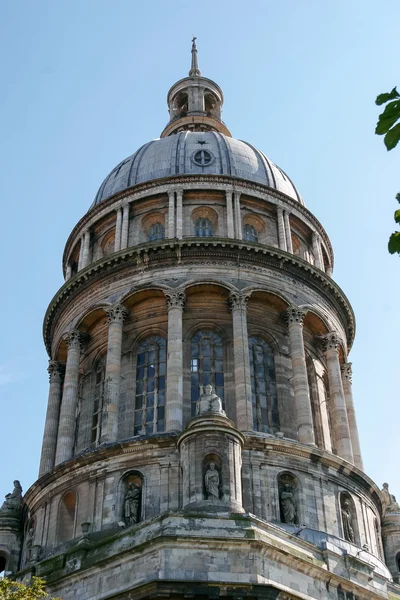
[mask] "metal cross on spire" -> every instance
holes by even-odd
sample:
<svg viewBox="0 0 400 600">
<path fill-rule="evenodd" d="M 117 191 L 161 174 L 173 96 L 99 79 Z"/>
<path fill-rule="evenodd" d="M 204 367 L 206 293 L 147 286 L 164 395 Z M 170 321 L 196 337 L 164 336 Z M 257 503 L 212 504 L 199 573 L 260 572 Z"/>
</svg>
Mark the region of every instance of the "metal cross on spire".
<svg viewBox="0 0 400 600">
<path fill-rule="evenodd" d="M 192 47 L 191 51 L 192 55 L 191 64 L 191 68 L 189 72 L 189 76 L 192 77 L 201 76 L 201 73 L 198 66 L 198 61 L 197 50 L 196 41 L 197 37 L 193 36 L 192 41 Z"/>
</svg>

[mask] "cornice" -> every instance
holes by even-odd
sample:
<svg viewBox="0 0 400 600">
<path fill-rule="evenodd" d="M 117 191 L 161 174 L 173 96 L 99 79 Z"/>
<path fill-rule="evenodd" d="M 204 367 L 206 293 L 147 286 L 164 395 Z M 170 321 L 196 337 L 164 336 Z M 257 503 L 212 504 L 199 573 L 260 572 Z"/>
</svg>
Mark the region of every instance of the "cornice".
<svg viewBox="0 0 400 600">
<path fill-rule="evenodd" d="M 161 193 L 167 193 L 167 189 L 178 186 L 187 186 L 192 190 L 196 190 L 196 184 L 203 186 L 208 183 L 210 189 L 222 186 L 241 188 L 249 193 L 254 192 L 272 197 L 278 200 L 277 204 L 284 203 L 283 207 L 288 206 L 297 211 L 310 221 L 319 232 L 329 254 L 331 266 L 334 267 L 334 253 L 328 235 L 319 220 L 303 205 L 289 196 L 273 188 L 231 176 L 209 175 L 197 175 L 177 175 L 138 184 L 115 194 L 92 208 L 79 220 L 68 237 L 62 259 L 64 274 L 67 260 L 77 236 L 85 231 L 88 226 L 101 213 L 108 214 L 112 209 L 116 209 L 122 204 L 124 199 L 129 198 L 129 202 L 135 202 L 138 196 L 147 191 L 151 194 Z"/>
<path fill-rule="evenodd" d="M 355 336 L 355 317 L 349 301 L 339 286 L 321 270 L 302 259 L 277 248 L 229 238 L 184 238 L 183 240 L 167 239 L 156 242 L 149 242 L 117 252 L 98 261 L 81 270 L 64 284 L 51 300 L 44 319 L 43 330 L 44 341 L 50 357 L 51 354 L 52 328 L 58 313 L 66 304 L 94 282 L 102 279 L 111 273 L 115 274 L 128 267 L 131 273 L 142 273 L 146 270 L 159 268 L 161 263 L 170 265 L 200 263 L 213 265 L 222 264 L 228 260 L 237 265 L 245 263 L 248 267 L 259 264 L 259 268 L 267 267 L 303 280 L 308 286 L 329 297 L 334 306 L 338 311 L 347 335 L 347 345 L 349 351 Z"/>
</svg>

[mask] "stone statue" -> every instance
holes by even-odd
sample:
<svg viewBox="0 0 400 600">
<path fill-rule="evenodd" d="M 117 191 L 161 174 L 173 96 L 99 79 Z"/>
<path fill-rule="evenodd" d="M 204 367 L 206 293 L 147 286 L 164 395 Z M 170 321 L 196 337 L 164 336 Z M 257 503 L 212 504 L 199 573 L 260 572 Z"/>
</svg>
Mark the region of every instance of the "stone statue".
<svg viewBox="0 0 400 600">
<path fill-rule="evenodd" d="M 32 559 L 32 551 L 34 539 L 35 531 L 34 525 L 34 521 L 31 521 L 26 537 L 26 551 L 25 558 L 26 564 L 30 563 Z"/>
<path fill-rule="evenodd" d="M 355 544 L 355 537 L 354 530 L 352 522 L 353 520 L 350 508 L 350 504 L 348 500 L 344 500 L 344 501 L 341 507 L 342 520 L 343 524 L 343 531 L 345 539 Z"/>
<path fill-rule="evenodd" d="M 126 525 L 128 526 L 136 524 L 138 521 L 138 516 L 140 497 L 141 493 L 141 489 L 135 482 L 130 482 L 128 486 L 128 490 L 126 493 L 124 501 L 124 517 Z"/>
<path fill-rule="evenodd" d="M 389 487 L 388 483 L 383 483 L 383 488 L 381 491 L 383 502 L 383 511 L 384 515 L 387 513 L 400 512 L 400 508 L 398 504 L 394 495 L 389 492 Z"/>
<path fill-rule="evenodd" d="M 284 523 L 291 524 L 295 524 L 296 520 L 296 508 L 293 491 L 289 484 L 285 484 L 281 492 L 280 496 L 280 500 L 283 517 Z"/>
<path fill-rule="evenodd" d="M 222 407 L 222 402 L 220 398 L 213 391 L 213 387 L 210 383 L 204 386 L 204 390 L 197 402 L 196 410 L 196 414 L 200 415 L 204 413 L 216 413 L 220 414 L 225 415 L 225 412 Z"/>
<path fill-rule="evenodd" d="M 22 498 L 22 488 L 19 481 L 15 479 L 14 483 L 14 487 L 13 492 L 6 495 L 3 504 L 0 509 L 0 513 L 16 513 L 18 514 L 21 508 Z"/>
<path fill-rule="evenodd" d="M 219 474 L 217 470 L 214 462 L 211 462 L 208 469 L 205 474 L 205 487 L 209 498 L 215 498 L 219 499 L 219 489 L 220 481 Z"/>
</svg>

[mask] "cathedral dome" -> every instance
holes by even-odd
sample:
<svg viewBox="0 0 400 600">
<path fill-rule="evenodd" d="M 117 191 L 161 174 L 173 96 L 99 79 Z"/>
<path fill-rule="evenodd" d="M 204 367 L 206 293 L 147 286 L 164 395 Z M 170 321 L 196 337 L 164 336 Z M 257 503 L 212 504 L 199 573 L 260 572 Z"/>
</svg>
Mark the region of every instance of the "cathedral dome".
<svg viewBox="0 0 400 600">
<path fill-rule="evenodd" d="M 92 208 L 113 195 L 140 183 L 173 176 L 192 175 L 225 175 L 242 179 L 267 186 L 283 193 L 304 205 L 304 203 L 297 189 L 288 176 L 259 150 L 250 144 L 233 138 L 216 131 L 182 131 L 175 134 L 148 142 L 114 168 L 102 184 L 91 207 Z"/>
</svg>

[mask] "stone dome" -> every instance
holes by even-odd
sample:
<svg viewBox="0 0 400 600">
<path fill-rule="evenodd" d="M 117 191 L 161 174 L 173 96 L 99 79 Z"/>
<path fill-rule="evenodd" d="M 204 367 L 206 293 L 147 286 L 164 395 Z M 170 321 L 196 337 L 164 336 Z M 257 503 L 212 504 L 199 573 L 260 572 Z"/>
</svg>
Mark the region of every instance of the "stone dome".
<svg viewBox="0 0 400 600">
<path fill-rule="evenodd" d="M 100 187 L 91 208 L 117 193 L 144 182 L 173 176 L 192 175 L 225 175 L 242 179 L 267 186 L 283 193 L 304 205 L 304 203 L 297 189 L 288 176 L 259 150 L 248 143 L 233 138 L 216 131 L 197 132 L 183 131 L 173 135 L 153 140 L 145 144 L 134 153 L 116 166 L 106 178 Z"/>
</svg>

